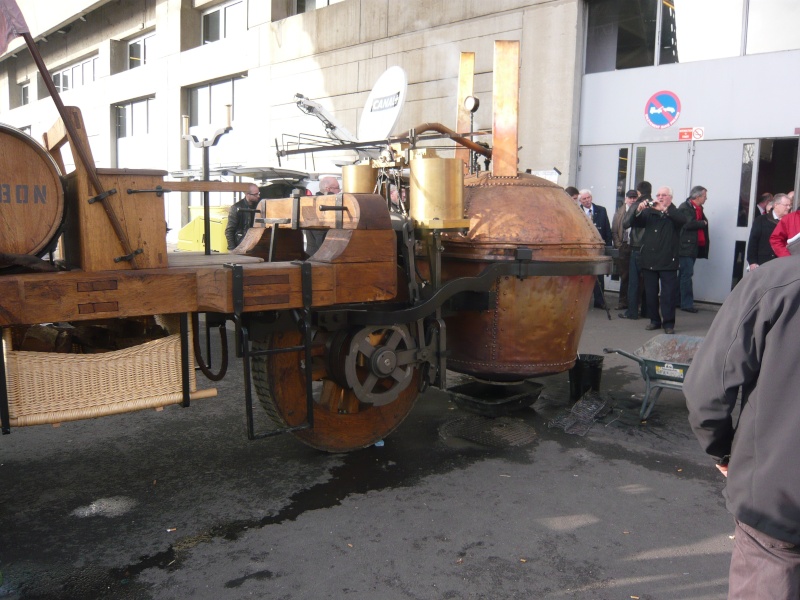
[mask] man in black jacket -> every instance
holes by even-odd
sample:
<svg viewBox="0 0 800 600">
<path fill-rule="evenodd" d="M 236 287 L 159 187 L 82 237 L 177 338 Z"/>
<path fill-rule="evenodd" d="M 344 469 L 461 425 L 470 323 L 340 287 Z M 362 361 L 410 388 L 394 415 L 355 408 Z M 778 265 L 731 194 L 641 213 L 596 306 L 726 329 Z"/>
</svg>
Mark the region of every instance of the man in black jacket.
<svg viewBox="0 0 800 600">
<path fill-rule="evenodd" d="M 751 228 L 746 255 L 749 270 L 751 271 L 777 257 L 770 243 L 770 237 L 781 218 L 790 212 L 792 207 L 792 201 L 787 195 L 782 193 L 774 195 L 774 204 L 772 210 L 756 218 Z"/>
<path fill-rule="evenodd" d="M 707 199 L 707 189 L 701 186 L 696 186 L 691 189 L 689 198 L 677 208 L 686 216 L 687 221 L 680 231 L 679 252 L 679 268 L 680 306 L 681 310 L 695 314 L 699 310 L 694 307 L 693 284 L 693 276 L 695 260 L 699 258 L 708 258 L 710 245 L 708 222 L 702 207 Z"/>
<path fill-rule="evenodd" d="M 225 233 L 227 244 L 227 250 L 233 250 L 240 243 L 246 232 L 253 225 L 255 216 L 255 209 L 259 201 L 260 196 L 259 189 L 255 184 L 251 184 L 244 198 L 241 199 L 232 205 L 229 211 L 228 222 L 225 229 Z"/>
<path fill-rule="evenodd" d="M 641 247 L 644 229 L 633 225 L 633 220 L 637 212 L 633 210 L 627 213 L 623 221 L 623 227 L 630 230 L 630 245 L 631 253 L 629 263 L 628 290 L 628 309 L 623 313 L 618 314 L 618 318 L 637 320 L 640 315 L 640 307 L 642 316 L 646 315 L 646 299 L 644 291 L 644 284 L 640 261 Z M 638 203 L 647 203 L 652 202 L 652 184 L 644 179 L 637 185 L 636 190 L 639 195 Z"/>
<path fill-rule="evenodd" d="M 633 220 L 633 224 L 644 228 L 640 259 L 643 272 L 646 293 L 647 311 L 650 322 L 644 329 L 651 330 L 659 329 L 663 325 L 665 333 L 674 333 L 676 303 L 678 288 L 677 272 L 678 266 L 678 234 L 681 228 L 686 222 L 686 218 L 672 203 L 672 189 L 665 186 L 659 189 L 655 200 L 650 204 L 642 202 L 638 205 Z M 661 287 L 659 299 L 659 282 Z"/>
<path fill-rule="evenodd" d="M 728 598 L 738 600 L 800 598 L 800 471 L 797 467 L 797 443 L 800 426 L 800 404 L 796 395 L 800 382 L 800 371 L 795 360 L 800 329 L 800 256 L 792 256 L 770 262 L 739 282 L 725 301 L 694 358 L 683 386 L 693 431 L 707 453 L 717 459 L 717 467 L 727 478 L 724 494 L 728 510 L 733 514 L 736 523 L 734 547 L 731 561 Z"/>
</svg>

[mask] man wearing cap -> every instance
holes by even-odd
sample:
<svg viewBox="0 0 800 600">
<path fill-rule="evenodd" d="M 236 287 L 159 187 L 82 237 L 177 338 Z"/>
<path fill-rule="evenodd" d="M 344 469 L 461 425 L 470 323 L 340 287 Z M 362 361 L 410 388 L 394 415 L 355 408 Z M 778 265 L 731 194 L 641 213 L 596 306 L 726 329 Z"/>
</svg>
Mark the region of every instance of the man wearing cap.
<svg viewBox="0 0 800 600">
<path fill-rule="evenodd" d="M 630 227 L 626 228 L 623 223 L 628 212 L 633 209 L 635 203 L 638 198 L 638 191 L 629 189 L 625 196 L 624 202 L 617 210 L 612 220 L 612 239 L 614 248 L 618 249 L 617 270 L 620 278 L 619 299 L 616 310 L 628 309 L 628 284 L 631 252 L 630 239 Z"/>
</svg>

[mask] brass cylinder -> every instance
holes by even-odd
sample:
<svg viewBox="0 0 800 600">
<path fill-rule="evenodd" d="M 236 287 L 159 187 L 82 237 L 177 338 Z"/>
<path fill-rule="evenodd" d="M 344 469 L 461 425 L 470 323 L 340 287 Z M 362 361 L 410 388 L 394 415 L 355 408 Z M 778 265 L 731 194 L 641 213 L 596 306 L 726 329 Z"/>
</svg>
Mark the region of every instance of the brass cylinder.
<svg viewBox="0 0 800 600">
<path fill-rule="evenodd" d="M 452 158 L 418 158 L 410 160 L 410 216 L 418 222 L 427 223 L 435 219 L 446 220 L 463 218 L 463 160 Z"/>
<path fill-rule="evenodd" d="M 348 193 L 361 193 L 370 194 L 374 193 L 378 174 L 378 169 L 374 168 L 369 164 L 361 164 L 357 165 L 347 165 L 342 167 L 343 192 Z"/>
</svg>

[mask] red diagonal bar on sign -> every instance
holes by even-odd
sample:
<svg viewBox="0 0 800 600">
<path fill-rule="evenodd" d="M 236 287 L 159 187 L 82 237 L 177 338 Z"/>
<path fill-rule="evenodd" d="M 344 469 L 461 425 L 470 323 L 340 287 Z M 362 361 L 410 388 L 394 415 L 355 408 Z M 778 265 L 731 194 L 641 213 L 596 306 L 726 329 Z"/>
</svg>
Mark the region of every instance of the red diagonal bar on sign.
<svg viewBox="0 0 800 600">
<path fill-rule="evenodd" d="M 664 111 L 664 107 L 658 100 L 656 97 L 652 97 L 652 102 L 657 108 L 661 109 L 661 114 L 665 116 L 669 123 L 671 123 L 675 120 L 671 116 L 668 111 Z"/>
</svg>

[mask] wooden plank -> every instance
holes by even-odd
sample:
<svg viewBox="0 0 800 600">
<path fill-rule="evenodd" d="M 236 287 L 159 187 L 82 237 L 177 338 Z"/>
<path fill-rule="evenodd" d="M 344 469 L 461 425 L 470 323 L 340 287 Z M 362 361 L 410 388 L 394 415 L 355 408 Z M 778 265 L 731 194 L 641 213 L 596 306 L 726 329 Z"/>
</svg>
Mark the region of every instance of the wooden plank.
<svg viewBox="0 0 800 600">
<path fill-rule="evenodd" d="M 269 257 L 270 240 L 272 235 L 272 227 L 259 224 L 249 229 L 237 247 L 230 251 L 233 256 L 243 255 L 259 257 L 266 261 Z M 303 260 L 304 256 L 303 247 L 303 231 L 282 228 L 277 232 L 273 258 L 273 262 L 297 260 Z"/>
<path fill-rule="evenodd" d="M 397 294 L 397 262 L 371 262 L 369 263 L 347 263 L 334 265 L 335 271 L 335 303 L 386 301 L 393 299 Z"/>
<path fill-rule="evenodd" d="M 491 167 L 493 176 L 504 177 L 515 177 L 518 173 L 518 123 L 519 101 L 519 61 L 520 49 L 518 41 L 495 41 L 495 48 L 493 82 L 493 146 Z"/>
<path fill-rule="evenodd" d="M 343 229 L 391 229 L 391 222 L 385 199 L 378 195 L 370 194 L 355 194 L 343 193 L 342 204 L 345 210 L 341 211 Z M 304 228 L 335 228 L 339 211 L 319 211 L 320 206 L 336 206 L 336 196 L 300 196 L 300 218 L 299 227 Z M 269 199 L 260 201 L 258 208 L 267 218 L 275 218 L 286 219 L 292 217 L 292 199 Z M 291 224 L 281 225 L 281 228 L 289 228 Z"/>
<path fill-rule="evenodd" d="M 220 266 L 227 263 L 234 264 L 241 264 L 262 263 L 263 259 L 253 256 L 249 256 L 229 254 L 217 254 L 206 255 L 200 252 L 172 252 L 168 254 L 168 262 L 169 266 L 178 268 L 185 267 L 195 267 Z"/>
<path fill-rule="evenodd" d="M 303 306 L 302 293 L 301 268 L 299 264 L 283 263 L 263 263 L 257 264 L 243 265 L 243 287 L 245 312 L 299 308 Z M 232 271 L 228 269 L 210 267 L 197 271 L 197 283 L 198 305 L 202 311 L 222 312 L 229 313 L 233 312 Z M 332 304 L 334 300 L 333 286 L 334 276 L 333 268 L 329 265 L 316 264 L 312 265 L 312 302 L 314 306 L 327 306 Z"/>
<path fill-rule="evenodd" d="M 310 260 L 314 262 L 336 263 L 353 262 L 357 263 L 374 261 L 378 262 L 387 261 L 396 263 L 397 241 L 396 233 L 391 230 L 329 230 L 321 247 Z"/>
<path fill-rule="evenodd" d="M 137 256 L 137 265 L 141 268 L 167 268 L 166 227 L 164 216 L 164 199 L 155 193 L 128 194 L 127 189 L 153 189 L 162 183 L 161 172 L 114 169 L 99 170 L 98 176 L 105 190 L 117 189 L 116 193 L 106 199 L 132 247 L 141 248 L 143 252 Z M 100 202 L 88 204 L 93 189 L 83 171 L 78 171 L 67 177 L 67 190 L 68 216 L 64 231 L 65 243 L 65 258 L 67 263 L 88 272 L 130 270 L 134 266 L 128 261 L 114 262 L 114 258 L 124 255 L 124 249 Z"/>
<path fill-rule="evenodd" d="M 201 192 L 205 191 L 214 192 L 248 192 L 251 183 L 213 181 L 166 181 L 161 184 L 163 188 L 167 189 L 173 192 Z"/>
<path fill-rule="evenodd" d="M 4 325 L 86 320 L 101 317 L 124 317 L 197 311 L 197 296 L 195 276 L 191 271 L 171 272 L 156 270 L 121 271 L 112 276 L 108 273 L 90 274 L 77 271 L 52 274 L 33 274 L 4 277 L 0 289 L 0 324 Z"/>
</svg>

